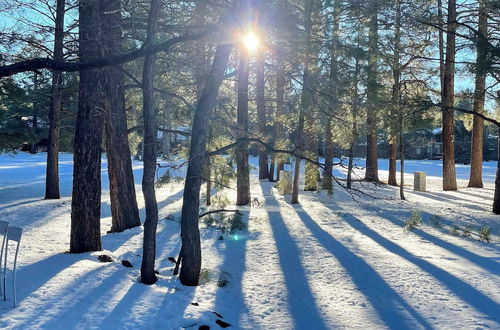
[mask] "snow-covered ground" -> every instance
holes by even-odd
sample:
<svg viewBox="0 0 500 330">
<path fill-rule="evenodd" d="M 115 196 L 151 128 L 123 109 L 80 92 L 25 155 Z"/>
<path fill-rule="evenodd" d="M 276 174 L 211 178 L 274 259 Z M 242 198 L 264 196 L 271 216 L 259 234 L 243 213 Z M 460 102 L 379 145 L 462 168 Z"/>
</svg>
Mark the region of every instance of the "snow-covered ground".
<svg viewBox="0 0 500 330">
<path fill-rule="evenodd" d="M 490 212 L 496 163 L 484 163 L 485 189 L 462 188 L 467 185 L 468 167 L 457 165 L 460 191 L 443 193 L 440 188 L 440 161 L 407 161 L 407 202 L 397 200 L 397 188 L 358 183 L 355 187 L 378 198 L 355 194 L 354 199 L 341 188 L 336 186 L 333 198 L 317 193 L 301 193 L 301 205 L 294 206 L 276 192 L 271 183 L 258 181 L 254 172 L 252 176 L 252 196 L 255 200 L 252 207 L 242 208 L 249 231 L 223 236 L 215 229 L 202 229 L 203 263 L 203 284 L 195 288 L 185 287 L 171 276 L 173 265 L 167 258 L 177 256 L 180 244 L 178 217 L 181 205 L 182 183 L 173 183 L 158 190 L 160 213 L 157 268 L 161 279 L 153 286 L 138 284 L 142 237 L 142 227 L 117 234 L 106 234 L 110 227 L 109 191 L 105 163 L 103 169 L 102 239 L 105 252 L 68 255 L 69 240 L 72 155 L 62 153 L 60 170 L 63 199 L 57 201 L 44 201 L 45 154 L 31 155 L 21 153 L 14 156 L 0 155 L 0 219 L 24 228 L 18 271 L 18 307 L 12 310 L 12 294 L 8 292 L 8 301 L 0 303 L 0 328 L 33 329 L 176 329 L 183 328 L 196 329 L 203 324 L 217 330 L 216 320 L 222 320 L 237 328 L 261 329 L 384 328 L 400 329 L 437 328 L 500 328 L 500 218 Z M 492 243 L 483 243 L 474 238 L 450 235 L 449 227 L 464 228 L 468 225 L 475 229 L 488 225 L 493 231 Z M 412 193 L 412 172 L 417 170 L 428 172 L 428 193 Z M 403 229 L 403 222 L 418 211 L 424 223 L 410 233 Z M 142 164 L 133 162 L 139 206 L 144 218 L 143 201 L 140 186 Z M 103 253 L 111 254 L 118 262 L 100 263 L 96 257 Z M 387 160 L 380 160 L 381 180 L 387 179 Z M 221 275 L 230 282 L 222 288 L 216 285 Z M 134 268 L 124 268 L 118 260 L 130 260 Z M 340 176 L 345 172 L 341 169 L 335 169 Z M 230 198 L 234 198 L 232 190 L 227 190 Z M 430 224 L 440 222 L 441 228 Z"/>
</svg>

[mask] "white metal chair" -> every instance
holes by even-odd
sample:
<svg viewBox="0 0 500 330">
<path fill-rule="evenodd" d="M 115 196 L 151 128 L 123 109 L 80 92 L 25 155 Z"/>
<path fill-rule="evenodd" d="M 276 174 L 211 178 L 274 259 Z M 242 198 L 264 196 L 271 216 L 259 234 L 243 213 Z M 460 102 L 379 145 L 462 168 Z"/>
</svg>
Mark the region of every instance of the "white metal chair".
<svg viewBox="0 0 500 330">
<path fill-rule="evenodd" d="M 3 263 L 4 249 L 7 239 L 7 231 L 8 225 L 9 223 L 5 221 L 0 221 L 0 235 L 2 235 L 2 240 L 0 248 L 0 278 L 3 278 L 3 274 L 4 274 L 2 266 Z M 0 281 L 0 293 L 4 298 L 5 300 L 5 289 L 3 281 L 4 280 Z"/>
<path fill-rule="evenodd" d="M 9 241 L 17 242 L 14 258 L 12 270 L 12 285 L 14 306 L 15 308 L 17 304 L 16 297 L 16 272 L 17 260 L 20 244 L 22 233 L 22 228 L 18 227 L 7 227 L 7 238 L 5 244 L 4 260 L 3 271 L 3 279 L 4 297 L 4 301 L 6 301 L 6 283 L 7 267 L 8 245 Z"/>
</svg>

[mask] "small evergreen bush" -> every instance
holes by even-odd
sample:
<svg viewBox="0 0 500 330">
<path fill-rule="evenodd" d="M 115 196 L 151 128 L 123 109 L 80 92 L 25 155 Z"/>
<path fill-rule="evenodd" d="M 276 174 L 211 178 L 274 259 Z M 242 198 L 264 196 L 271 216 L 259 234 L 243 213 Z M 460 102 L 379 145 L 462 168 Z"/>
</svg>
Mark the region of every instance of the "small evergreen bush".
<svg viewBox="0 0 500 330">
<path fill-rule="evenodd" d="M 404 228 L 406 231 L 410 231 L 417 227 L 422 223 L 422 219 L 421 212 L 419 211 L 412 211 L 411 217 L 405 220 L 404 223 Z"/>
<path fill-rule="evenodd" d="M 489 244 L 491 237 L 491 229 L 487 226 L 485 226 L 481 228 L 479 232 L 479 240 L 483 242 L 488 242 Z"/>
</svg>

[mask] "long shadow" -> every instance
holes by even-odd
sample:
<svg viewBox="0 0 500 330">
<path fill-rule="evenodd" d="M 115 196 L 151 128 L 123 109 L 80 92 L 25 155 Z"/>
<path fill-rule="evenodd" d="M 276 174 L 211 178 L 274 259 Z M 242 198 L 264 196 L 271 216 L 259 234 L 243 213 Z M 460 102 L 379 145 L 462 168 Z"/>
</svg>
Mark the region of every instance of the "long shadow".
<svg viewBox="0 0 500 330">
<path fill-rule="evenodd" d="M 486 315 L 490 319 L 500 323 L 500 305 L 493 300 L 462 280 L 458 278 L 438 267 L 422 259 L 415 256 L 400 246 L 382 236 L 375 231 L 366 226 L 363 222 L 352 215 L 345 215 L 343 217 L 350 226 L 371 239 L 383 247 L 390 252 L 399 256 L 407 260 L 434 277 L 457 296 L 480 312 Z"/>
<path fill-rule="evenodd" d="M 242 232 L 230 236 L 219 243 L 225 245 L 224 252 L 224 259 L 219 271 L 229 273 L 229 284 L 217 290 L 213 311 L 219 313 L 224 316 L 224 320 L 231 324 L 235 328 L 241 328 L 241 315 L 244 314 L 250 315 L 248 307 L 245 302 L 242 286 L 244 273 L 246 269 L 247 242 L 250 238 L 249 232 Z M 247 219 L 247 225 L 250 220 L 249 211 L 242 211 L 243 217 Z"/>
<path fill-rule="evenodd" d="M 268 211 L 269 219 L 275 240 L 281 268 L 285 278 L 285 283 L 287 290 L 287 296 L 290 313 L 293 319 L 295 329 L 327 329 L 328 327 L 320 314 L 310 287 L 306 273 L 301 263 L 301 252 L 294 239 L 289 232 L 279 211 Z M 271 193 L 264 192 L 271 189 L 271 188 L 261 184 L 264 194 L 266 206 L 279 207 L 279 203 Z"/>
<path fill-rule="evenodd" d="M 460 190 L 460 193 L 465 194 L 470 196 L 484 199 L 485 197 L 484 195 L 478 194 L 473 193 L 469 191 L 466 191 Z M 484 188 L 473 188 L 479 190 L 484 190 Z M 472 188 L 467 188 L 470 189 Z"/>
<path fill-rule="evenodd" d="M 24 200 L 24 201 L 0 207 L 0 211 L 6 210 L 11 208 L 20 206 L 34 203 L 40 201 L 44 200 L 43 199 L 37 198 L 30 198 L 32 199 Z"/>
<path fill-rule="evenodd" d="M 428 241 L 453 253 L 466 259 L 487 271 L 494 274 L 500 274 L 500 263 L 496 261 L 491 258 L 481 256 L 470 251 L 464 248 L 446 241 L 417 228 L 413 229 L 413 233 Z M 396 226 L 401 227 L 403 223 L 402 224 L 402 220 L 388 213 L 378 209 L 374 209 L 375 212 L 379 213 L 379 216 L 389 221 Z"/>
<path fill-rule="evenodd" d="M 356 255 L 341 243 L 334 239 L 329 233 L 324 230 L 311 218 L 307 212 L 301 209 L 295 211 L 304 224 L 324 247 L 334 255 L 348 273 L 353 281 L 360 290 L 367 298 L 376 311 L 382 321 L 391 329 L 409 329 L 415 327 L 415 321 L 428 330 L 433 327 L 403 298 L 392 288 L 383 279 L 372 267 L 361 258 Z M 400 309 L 402 308 L 412 316 L 413 320 L 408 319 L 408 316 Z"/>
<path fill-rule="evenodd" d="M 139 235 L 142 235 L 142 231 L 138 233 L 135 232 L 135 228 L 133 228 L 121 233 L 109 233 L 102 236 L 103 243 L 103 247 L 107 250 L 114 251 L 124 244 L 124 238 L 122 237 L 124 233 L 130 235 L 125 241 Z M 171 195 L 164 200 L 158 203 L 158 209 L 160 210 L 167 205 L 176 202 L 182 198 L 183 191 L 181 190 L 173 195 Z M 145 206 L 138 211 L 142 215 L 145 211 Z"/>
<path fill-rule="evenodd" d="M 64 253 L 60 253 L 21 268 L 16 273 L 18 283 L 23 283 L 18 288 L 17 294 L 18 296 L 18 301 L 22 302 L 27 297 L 45 284 L 60 272 L 86 257 L 82 256 L 77 256 Z"/>
<path fill-rule="evenodd" d="M 20 302 L 28 296 L 39 289 L 60 272 L 81 260 L 86 259 L 86 255 L 76 255 L 62 253 L 51 256 L 29 265 L 20 268 L 17 272 L 18 282 L 24 284 L 18 291 L 18 297 Z M 108 234 L 102 236 L 103 247 L 108 250 L 114 251 L 134 237 L 143 233 L 137 233 L 135 228 L 122 233 Z M 158 205 L 165 205 L 181 197 L 182 191 L 170 196 Z"/>
<path fill-rule="evenodd" d="M 93 279 L 102 272 L 106 272 L 106 266 L 100 267 L 85 274 L 78 279 L 79 287 L 71 287 L 71 295 L 78 296 L 79 299 L 72 300 L 67 304 L 71 305 L 63 309 L 53 317 L 41 326 L 50 329 L 60 326 L 62 320 L 75 320 L 75 322 L 83 319 L 87 312 L 91 310 L 100 304 L 106 304 L 105 298 L 107 294 L 114 291 L 122 285 L 123 281 L 129 277 L 130 269 L 116 264 L 110 267 L 116 267 L 113 271 L 105 273 L 105 278 L 97 284 L 88 289 L 87 284 L 89 283 L 94 284 Z M 166 226 L 157 235 L 162 238 L 161 242 L 169 242 L 171 238 L 176 232 L 166 230 L 170 227 Z M 125 302 L 129 309 L 133 307 L 136 299 L 130 299 Z M 120 305 L 128 296 L 122 298 L 116 307 L 123 309 L 123 304 Z M 131 286 L 142 286 L 142 290 L 146 291 L 146 288 L 141 284 L 135 282 Z M 141 266 L 135 264 L 135 269 Z"/>
<path fill-rule="evenodd" d="M 25 329 L 36 328 L 43 328 L 42 321 L 49 322 L 54 319 L 61 319 L 60 315 L 64 315 L 64 313 L 58 313 L 49 318 L 47 316 L 47 311 L 52 312 L 56 305 L 60 311 L 64 311 L 66 313 L 76 312 L 80 317 L 81 315 L 74 307 L 78 302 L 83 301 L 82 296 L 78 296 L 78 293 L 83 292 L 90 292 L 93 290 L 87 291 L 88 283 L 104 269 L 101 266 L 86 273 L 73 283 L 72 282 L 71 291 L 68 291 L 66 295 L 62 296 L 60 300 L 48 299 L 48 306 L 37 306 L 34 313 L 27 318 L 16 324 L 16 327 Z M 64 303 L 60 303 L 62 299 Z"/>
</svg>

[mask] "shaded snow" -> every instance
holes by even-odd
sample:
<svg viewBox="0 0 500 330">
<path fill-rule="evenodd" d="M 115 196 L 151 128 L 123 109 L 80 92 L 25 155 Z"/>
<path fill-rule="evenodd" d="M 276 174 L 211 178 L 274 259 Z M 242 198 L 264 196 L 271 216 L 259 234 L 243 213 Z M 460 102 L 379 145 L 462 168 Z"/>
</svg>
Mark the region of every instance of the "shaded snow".
<svg viewBox="0 0 500 330">
<path fill-rule="evenodd" d="M 202 229 L 203 261 L 207 282 L 196 288 L 183 287 L 172 275 L 173 264 L 166 258 L 177 257 L 180 245 L 179 222 L 164 219 L 170 215 L 179 216 L 183 185 L 179 183 L 158 190 L 160 214 L 157 261 L 160 279 L 154 286 L 138 284 L 142 238 L 142 227 L 117 234 L 105 234 L 110 227 L 109 190 L 104 162 L 103 173 L 102 241 L 104 249 L 117 260 L 129 260 L 135 268 L 125 268 L 119 262 L 99 263 L 96 257 L 102 252 L 68 255 L 69 240 L 72 155 L 62 153 L 60 170 L 63 199 L 56 201 L 43 201 L 46 154 L 33 155 L 19 154 L 14 156 L 0 155 L 0 218 L 25 228 L 20 255 L 18 298 L 21 304 L 15 309 L 10 308 L 11 301 L 0 304 L 0 328 L 36 329 L 177 329 L 184 328 L 195 329 L 204 324 L 216 329 L 217 312 L 235 328 L 263 329 L 382 328 L 500 328 L 500 254 L 498 217 L 490 212 L 496 163 L 484 163 L 486 189 L 461 189 L 457 192 L 440 191 L 440 161 L 407 161 L 407 171 L 422 170 L 429 174 L 427 194 L 407 191 L 408 202 L 396 200 L 397 188 L 356 183 L 357 188 L 384 199 L 373 199 L 360 195 L 354 200 L 337 186 L 333 199 L 323 194 L 301 193 L 301 206 L 293 206 L 275 191 L 271 183 L 258 181 L 253 170 L 252 197 L 259 200 L 259 205 L 241 208 L 250 230 L 218 240 L 220 233 L 213 229 Z M 429 224 L 432 216 L 438 216 L 443 225 L 491 226 L 495 235 L 491 244 L 449 234 L 445 228 L 435 228 Z M 407 233 L 401 226 L 415 209 L 421 212 L 424 222 L 417 230 Z M 140 184 L 142 164 L 134 161 L 134 171 L 141 217 L 145 218 Z M 222 272 L 229 278 L 229 284 L 221 289 L 217 285 L 217 279 Z M 459 179 L 467 180 L 468 166 L 456 166 Z M 386 179 L 387 160 L 380 160 L 381 180 Z M 411 173 L 406 180 L 412 189 Z M 467 181 L 459 181 L 460 186 L 465 186 Z M 345 173 L 339 167 L 335 173 Z"/>
</svg>

